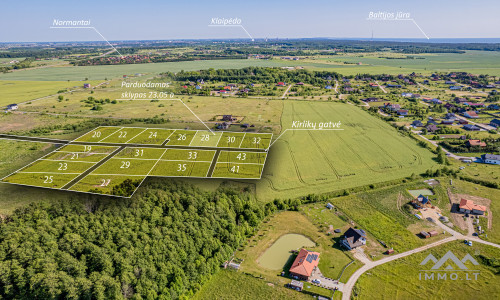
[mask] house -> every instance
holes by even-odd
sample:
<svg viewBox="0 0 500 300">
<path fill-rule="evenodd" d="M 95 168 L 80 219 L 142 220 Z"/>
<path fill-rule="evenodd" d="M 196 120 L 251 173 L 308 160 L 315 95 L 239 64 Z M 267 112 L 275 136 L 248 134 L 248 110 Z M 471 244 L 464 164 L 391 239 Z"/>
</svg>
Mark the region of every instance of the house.
<svg viewBox="0 0 500 300">
<path fill-rule="evenodd" d="M 408 110 L 404 110 L 404 109 L 402 110 L 398 110 L 397 113 L 398 115 L 403 116 L 407 116 L 408 114 Z"/>
<path fill-rule="evenodd" d="M 18 109 L 18 105 L 16 104 L 9 104 L 7 107 L 7 111 L 17 110 Z"/>
<path fill-rule="evenodd" d="M 303 82 L 300 82 L 296 83 L 296 85 L 302 86 L 305 84 Z"/>
<path fill-rule="evenodd" d="M 469 213 L 482 215 L 486 212 L 486 207 L 481 205 L 476 204 L 471 200 L 464 199 L 462 198 L 459 205 L 459 211 L 463 213 Z"/>
<path fill-rule="evenodd" d="M 89 83 L 84 83 L 83 88 L 90 88 L 91 87 Z"/>
<path fill-rule="evenodd" d="M 285 86 L 287 85 L 283 82 L 279 82 L 278 81 L 277 86 Z"/>
<path fill-rule="evenodd" d="M 413 200 L 412 201 L 412 205 L 416 208 L 418 209 L 431 206 L 431 202 L 430 202 L 429 198 L 421 194 L 416 198 Z"/>
<path fill-rule="evenodd" d="M 439 130 L 439 128 L 434 124 L 430 124 L 425 127 L 428 132 L 435 132 Z"/>
<path fill-rule="evenodd" d="M 489 110 L 500 110 L 500 106 L 495 104 L 492 104 L 487 107 Z"/>
<path fill-rule="evenodd" d="M 490 122 L 490 126 L 492 126 L 498 128 L 500 127 L 500 119 L 494 119 Z"/>
<path fill-rule="evenodd" d="M 327 85 L 326 87 L 325 85 L 325 89 L 332 89 L 332 86 L 331 85 Z"/>
<path fill-rule="evenodd" d="M 454 98 L 455 103 L 460 104 L 462 104 L 468 101 L 466 100 L 468 99 L 456 97 L 455 100 Z"/>
<path fill-rule="evenodd" d="M 362 246 L 366 244 L 366 234 L 364 230 L 359 229 L 355 229 L 351 227 L 344 234 L 344 238 L 341 240 L 341 244 L 345 247 L 350 250 Z"/>
<path fill-rule="evenodd" d="M 312 274 L 313 270 L 318 267 L 320 253 L 306 250 L 307 249 L 301 249 L 298 254 L 289 270 L 290 275 L 296 278 L 307 281 Z"/>
<path fill-rule="evenodd" d="M 390 88 L 401 88 L 402 86 L 401 85 L 393 84 L 387 84 L 387 86 L 385 87 Z"/>
<path fill-rule="evenodd" d="M 397 111 L 401 109 L 401 106 L 398 104 L 385 103 L 384 106 L 384 108 L 386 108 L 392 111 Z"/>
<path fill-rule="evenodd" d="M 488 154 L 483 154 L 482 156 L 481 154 L 481 158 L 483 162 L 484 163 L 500 165 L 500 155 Z"/>
<path fill-rule="evenodd" d="M 400 95 L 403 97 L 413 97 L 413 94 L 409 92 L 404 92 Z"/>
<path fill-rule="evenodd" d="M 457 116 L 453 113 L 447 113 L 445 116 L 446 119 L 451 119 L 456 117 Z"/>
<path fill-rule="evenodd" d="M 388 249 L 385 253 L 385 254 L 389 255 L 394 253 L 394 252 L 393 248 Z"/>
<path fill-rule="evenodd" d="M 216 128 L 221 130 L 225 130 L 229 128 L 230 127 L 230 123 L 222 122 L 224 123 L 216 123 Z"/>
<path fill-rule="evenodd" d="M 444 119 L 446 120 L 442 120 L 441 123 L 441 124 L 446 125 L 451 125 L 453 124 L 455 120 L 453 119 Z"/>
<path fill-rule="evenodd" d="M 436 98 L 435 98 L 430 101 L 434 104 L 442 104 L 442 101 Z"/>
<path fill-rule="evenodd" d="M 468 147 L 472 147 L 476 146 L 481 147 L 485 147 L 487 146 L 485 142 L 481 142 L 480 140 L 469 140 L 466 142 L 466 146 Z"/>
<path fill-rule="evenodd" d="M 375 97 L 370 97 L 365 99 L 362 101 L 369 102 L 376 102 L 380 101 L 379 98 Z"/>
<path fill-rule="evenodd" d="M 471 124 L 466 124 L 468 125 L 464 125 L 462 128 L 465 130 L 470 131 L 480 131 L 480 128 L 476 126 Z"/>
<path fill-rule="evenodd" d="M 475 111 L 466 111 L 465 113 L 464 111 L 464 116 L 468 118 L 477 118 L 479 117 Z"/>
<path fill-rule="evenodd" d="M 228 122 L 232 122 L 236 120 L 236 118 L 235 118 L 231 115 L 223 115 L 222 120 L 223 121 Z"/>
<path fill-rule="evenodd" d="M 459 122 L 458 120 L 459 124 L 464 125 L 468 124 L 468 121 L 463 119 L 459 119 Z"/>
<path fill-rule="evenodd" d="M 288 285 L 289 288 L 294 289 L 300 292 L 301 291 L 303 290 L 303 282 L 295 280 L 292 280 Z"/>
<path fill-rule="evenodd" d="M 423 121 L 417 120 L 416 120 L 412 122 L 412 126 L 417 127 L 422 127 L 424 126 L 422 122 Z"/>
<path fill-rule="evenodd" d="M 333 209 L 334 207 L 331 203 L 327 203 L 326 206 L 328 209 Z"/>
<path fill-rule="evenodd" d="M 462 88 L 462 86 L 450 86 L 449 89 L 452 90 L 461 90 Z"/>
</svg>

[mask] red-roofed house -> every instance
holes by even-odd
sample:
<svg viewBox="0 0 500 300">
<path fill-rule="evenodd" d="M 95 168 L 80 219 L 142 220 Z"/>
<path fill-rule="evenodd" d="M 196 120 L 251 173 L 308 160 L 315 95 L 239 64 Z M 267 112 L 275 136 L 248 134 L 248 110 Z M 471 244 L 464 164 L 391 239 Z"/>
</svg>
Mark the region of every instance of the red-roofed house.
<svg viewBox="0 0 500 300">
<path fill-rule="evenodd" d="M 481 140 L 468 140 L 466 143 L 467 146 L 471 147 L 474 146 L 485 147 L 488 145 L 484 142 L 479 141 Z"/>
<path fill-rule="evenodd" d="M 468 200 L 462 198 L 459 205 L 459 211 L 465 213 L 470 213 L 482 215 L 484 214 L 486 210 L 485 206 L 475 204 L 472 200 Z"/>
<path fill-rule="evenodd" d="M 312 273 L 314 269 L 318 266 L 319 260 L 319 253 L 317 252 L 309 251 L 305 249 L 301 249 L 289 270 L 290 275 L 298 278 L 302 280 L 308 280 Z"/>
</svg>

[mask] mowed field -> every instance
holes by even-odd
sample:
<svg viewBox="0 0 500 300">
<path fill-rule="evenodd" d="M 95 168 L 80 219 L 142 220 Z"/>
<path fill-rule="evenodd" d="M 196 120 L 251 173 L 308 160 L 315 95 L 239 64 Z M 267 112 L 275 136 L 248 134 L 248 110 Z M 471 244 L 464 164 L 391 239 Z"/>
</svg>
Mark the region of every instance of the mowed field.
<svg viewBox="0 0 500 300">
<path fill-rule="evenodd" d="M 432 153 L 417 146 L 416 142 L 399 134 L 394 128 L 358 108 L 348 104 L 293 101 L 285 101 L 281 123 L 284 130 L 291 127 L 292 121 L 301 121 L 308 120 L 312 122 L 341 121 L 344 131 L 287 131 L 271 146 L 262 180 L 256 183 L 259 198 L 266 200 L 339 190 L 379 182 L 390 180 L 421 173 L 435 165 Z"/>
</svg>

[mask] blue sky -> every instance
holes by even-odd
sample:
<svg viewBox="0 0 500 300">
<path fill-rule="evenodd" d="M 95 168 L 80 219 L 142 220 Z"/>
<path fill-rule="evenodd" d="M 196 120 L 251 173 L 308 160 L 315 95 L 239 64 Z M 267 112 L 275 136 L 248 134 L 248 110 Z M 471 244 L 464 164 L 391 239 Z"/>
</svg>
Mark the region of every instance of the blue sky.
<svg viewBox="0 0 500 300">
<path fill-rule="evenodd" d="M 435 0 L 411 1 L 349 1 L 345 0 L 275 1 L 227 1 L 223 0 L 201 1 L 197 0 L 185 1 L 156 0 L 86 1 L 63 0 L 43 1 L 27 0 L 23 1 L 3 0 L 0 5 L 2 13 L 0 19 L 0 42 L 35 41 L 70 41 L 101 40 L 94 31 L 87 29 L 49 29 L 54 20 L 90 19 L 92 24 L 109 40 L 164 39 L 227 38 L 248 38 L 243 29 L 236 27 L 208 27 L 212 17 L 228 18 L 239 17 L 247 30 L 254 38 L 347 37 L 369 38 L 373 32 L 375 38 L 423 38 L 423 35 L 411 21 L 366 21 L 369 12 L 409 12 L 427 35 L 432 38 L 499 38 L 500 20 L 497 15 L 500 10 L 500 0 L 466 1 Z"/>
</svg>

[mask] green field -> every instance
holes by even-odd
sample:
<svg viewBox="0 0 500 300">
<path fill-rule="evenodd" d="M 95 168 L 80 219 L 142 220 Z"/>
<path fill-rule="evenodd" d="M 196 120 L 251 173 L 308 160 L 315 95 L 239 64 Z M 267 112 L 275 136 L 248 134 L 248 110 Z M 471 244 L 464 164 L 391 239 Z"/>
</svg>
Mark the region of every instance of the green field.
<svg viewBox="0 0 500 300">
<path fill-rule="evenodd" d="M 82 142 L 98 142 L 112 135 L 117 132 L 122 128 L 120 127 L 106 126 L 102 126 L 100 127 L 95 129 L 91 131 L 76 139 L 75 141 Z"/>
<path fill-rule="evenodd" d="M 105 158 L 108 154 L 104 154 L 92 152 L 68 152 L 64 151 L 64 152 L 55 151 L 43 159 L 54 160 L 66 161 L 73 162 L 98 162 Z"/>
<path fill-rule="evenodd" d="M 208 162 L 212 162 L 216 151 L 214 150 L 200 150 L 192 149 L 194 150 L 188 149 L 168 149 L 164 156 L 163 155 L 162 160 L 179 161 L 191 161 Z"/>
<path fill-rule="evenodd" d="M 125 127 L 107 136 L 100 140 L 100 142 L 107 143 L 126 143 L 130 140 L 134 138 L 136 136 L 142 133 L 147 129 L 143 128 L 137 128 Z"/>
<path fill-rule="evenodd" d="M 240 133 L 224 132 L 222 136 L 217 145 L 217 147 L 232 148 L 239 148 L 244 136 L 245 136 L 245 133 Z"/>
<path fill-rule="evenodd" d="M 461 241 L 454 241 L 444 245 L 396 260 L 392 262 L 378 266 L 362 275 L 357 282 L 353 291 L 354 299 L 429 299 L 429 294 L 434 299 L 492 299 L 492 295 L 500 295 L 500 277 L 498 273 L 498 258 L 500 254 L 499 249 L 475 243 L 471 247 L 467 246 Z M 419 279 L 419 270 L 431 268 L 432 262 L 425 266 L 419 265 L 429 254 L 433 254 L 438 260 L 448 251 L 451 251 L 460 260 L 468 253 L 480 264 L 478 266 L 466 263 L 469 270 L 479 270 L 478 280 L 466 280 L 463 272 L 459 272 L 458 280 L 429 280 Z M 454 264 L 450 263 L 451 267 L 457 269 Z M 468 278 L 475 279 L 471 273 Z"/>
<path fill-rule="evenodd" d="M 113 188 L 128 179 L 131 179 L 135 181 L 141 181 L 145 179 L 145 177 L 135 176 L 132 179 L 130 176 L 108 175 L 104 176 L 100 175 L 94 175 L 90 174 L 85 177 L 77 183 L 68 189 L 72 191 L 85 192 L 100 193 L 104 194 L 113 195 Z M 131 196 L 131 193 L 126 195 L 120 195 L 127 197 Z"/>
<path fill-rule="evenodd" d="M 263 134 L 249 133 L 245 133 L 244 139 L 243 140 L 240 145 L 240 148 L 257 149 L 265 149 L 269 148 L 272 137 L 272 134 Z"/>
<path fill-rule="evenodd" d="M 261 175 L 264 166 L 260 164 L 241 163 L 223 162 L 217 162 L 214 171 L 212 175 L 213 178 L 231 178 L 254 179 L 259 179 Z"/>
<path fill-rule="evenodd" d="M 169 130 L 149 128 L 148 129 L 136 136 L 129 140 L 128 143 L 137 144 L 149 144 L 160 145 L 175 131 L 173 130 Z"/>
<path fill-rule="evenodd" d="M 59 174 L 37 173 L 19 173 L 19 172 L 7 177 L 2 180 L 9 183 L 25 185 L 58 189 L 62 188 L 65 185 L 78 176 L 78 174 Z"/>
<path fill-rule="evenodd" d="M 120 158 L 111 158 L 91 173 L 95 175 L 109 174 L 114 175 L 128 175 L 143 176 L 148 175 L 149 172 L 153 167 L 158 160 L 148 160 Z"/>
<path fill-rule="evenodd" d="M 165 149 L 153 148 L 128 147 L 126 147 L 121 151 L 114 156 L 114 158 L 132 158 L 149 159 L 153 160 L 154 159 L 160 159 L 163 154 L 164 152 L 165 154 Z"/>
<path fill-rule="evenodd" d="M 59 161 L 43 160 L 41 159 L 28 166 L 19 171 L 26 173 L 34 173 L 32 172 L 41 173 L 53 173 L 70 174 L 74 174 L 81 173 L 92 167 L 96 163 L 90 162 L 66 161 Z"/>
<path fill-rule="evenodd" d="M 89 145 L 80 145 L 70 144 L 57 149 L 58 152 L 79 153 L 86 154 L 109 154 L 119 148 L 117 147 L 111 146 Z"/>
<path fill-rule="evenodd" d="M 260 199 L 266 200 L 339 190 L 357 186 L 386 181 L 421 173 L 430 168 L 436 166 L 431 152 L 418 146 L 415 141 L 402 135 L 388 124 L 352 105 L 337 103 L 295 101 L 287 100 L 285 104 L 281 121 L 284 130 L 291 127 L 292 122 L 307 120 L 313 122 L 340 121 L 342 131 L 319 130 L 315 131 L 287 131 L 273 145 L 269 150 L 268 159 L 263 174 L 263 179 L 257 183 L 257 192 Z"/>
<path fill-rule="evenodd" d="M 251 163 L 264 164 L 266 160 L 267 153 L 259 152 L 255 152 L 233 151 L 221 151 L 218 158 L 217 162 L 232 162 L 236 163 L 240 162 L 245 163 Z"/>
<path fill-rule="evenodd" d="M 214 132 L 213 134 L 207 131 L 198 131 L 192 140 L 190 144 L 190 146 L 204 147 L 216 147 L 219 140 L 221 138 L 222 132 Z"/>
<path fill-rule="evenodd" d="M 186 130 L 175 130 L 175 132 L 170 136 L 169 140 L 170 141 L 165 144 L 168 145 L 179 145 L 186 146 L 190 145 L 190 144 L 197 132 L 198 131 Z"/>
<path fill-rule="evenodd" d="M 51 95 L 57 94 L 58 91 L 65 90 L 68 88 L 82 88 L 84 82 L 78 81 L 49 81 L 51 82 L 43 81 L 12 81 L 0 80 L 0 107 L 2 107 L 14 103 L 20 103 Z M 97 82 L 87 82 L 93 84 Z"/>
<path fill-rule="evenodd" d="M 176 161 L 170 161 L 160 160 L 149 176 L 172 177 L 206 177 L 210 167 L 211 163 L 209 162 L 198 162 Z"/>
</svg>

